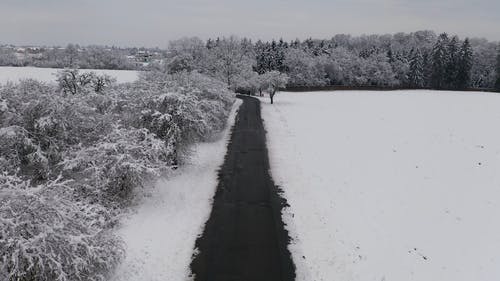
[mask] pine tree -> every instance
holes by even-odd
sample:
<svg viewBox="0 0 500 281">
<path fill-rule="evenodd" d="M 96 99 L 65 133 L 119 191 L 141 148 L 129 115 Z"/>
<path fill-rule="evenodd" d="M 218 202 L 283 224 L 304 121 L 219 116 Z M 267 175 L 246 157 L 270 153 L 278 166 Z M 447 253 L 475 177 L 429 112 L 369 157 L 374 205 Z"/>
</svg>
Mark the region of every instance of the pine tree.
<svg viewBox="0 0 500 281">
<path fill-rule="evenodd" d="M 410 62 L 410 68 L 408 76 L 409 84 L 410 87 L 415 88 L 421 88 L 425 86 L 424 67 L 423 62 L 424 64 L 424 59 L 419 49 L 415 51 L 412 50 L 412 54 Z"/>
<path fill-rule="evenodd" d="M 439 35 L 438 39 L 433 49 L 432 60 L 432 69 L 431 84 L 433 88 L 438 89 L 443 89 L 446 85 L 446 73 L 447 75 L 446 69 L 448 61 L 448 50 L 449 39 L 447 33 L 442 33 L 444 34 Z"/>
<path fill-rule="evenodd" d="M 256 42 L 254 49 L 256 56 L 256 64 L 255 69 L 254 69 L 257 73 L 262 74 L 268 71 L 267 53 L 266 44 L 262 43 L 260 40 Z"/>
<path fill-rule="evenodd" d="M 268 43 L 267 54 L 267 60 L 268 64 L 267 71 L 269 71 L 276 70 L 278 66 L 277 57 L 277 44 L 275 40 L 273 40 L 269 45 Z"/>
<path fill-rule="evenodd" d="M 461 47 L 459 54 L 458 65 L 457 64 L 456 89 L 465 89 L 469 86 L 471 77 L 472 59 L 473 54 L 471 46 L 468 38 L 466 38 Z"/>
<path fill-rule="evenodd" d="M 285 58 L 286 49 L 288 49 L 288 43 L 283 41 L 281 38 L 277 46 L 276 52 L 277 70 L 281 72 L 285 72 L 286 71 Z"/>
<path fill-rule="evenodd" d="M 293 48 L 295 48 L 296 49 L 300 47 L 301 43 L 299 39 L 297 39 L 293 40 L 290 44 L 290 47 Z"/>
<path fill-rule="evenodd" d="M 445 87 L 449 89 L 454 89 L 458 88 L 457 82 L 457 78 L 460 59 L 459 40 L 457 36 L 453 36 L 449 41 L 446 47 L 446 52 L 445 83 Z"/>
<path fill-rule="evenodd" d="M 496 78 L 495 88 L 500 91 L 500 44 L 499 42 L 497 58 L 496 72 L 497 80 Z"/>
<path fill-rule="evenodd" d="M 388 61 L 389 63 L 393 63 L 395 61 L 394 56 L 392 49 L 389 49 L 387 52 Z"/>
<path fill-rule="evenodd" d="M 423 61 L 424 81 L 424 87 L 431 87 L 432 71 L 432 55 L 430 50 L 425 51 L 425 49 L 422 53 L 423 57 Z"/>
</svg>

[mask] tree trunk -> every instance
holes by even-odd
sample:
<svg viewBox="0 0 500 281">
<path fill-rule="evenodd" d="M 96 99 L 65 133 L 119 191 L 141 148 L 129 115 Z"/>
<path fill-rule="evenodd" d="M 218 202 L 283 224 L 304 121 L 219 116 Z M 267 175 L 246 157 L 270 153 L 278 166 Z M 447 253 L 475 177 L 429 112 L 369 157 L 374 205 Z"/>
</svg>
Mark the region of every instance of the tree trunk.
<svg viewBox="0 0 500 281">
<path fill-rule="evenodd" d="M 273 90 L 270 94 L 270 99 L 272 105 L 273 103 L 274 96 L 276 92 Z"/>
</svg>

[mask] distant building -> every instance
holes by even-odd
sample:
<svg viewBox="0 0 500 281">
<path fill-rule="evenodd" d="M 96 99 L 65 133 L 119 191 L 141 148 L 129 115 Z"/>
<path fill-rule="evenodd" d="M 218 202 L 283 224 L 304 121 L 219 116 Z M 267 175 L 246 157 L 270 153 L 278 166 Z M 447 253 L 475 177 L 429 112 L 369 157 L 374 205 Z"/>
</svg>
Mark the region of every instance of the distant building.
<svg viewBox="0 0 500 281">
<path fill-rule="evenodd" d="M 153 54 L 152 54 L 147 51 L 138 51 L 136 55 L 136 61 L 146 63 L 150 63 L 153 58 Z"/>
<path fill-rule="evenodd" d="M 132 63 L 136 66 L 139 67 L 143 67 L 148 66 L 151 62 L 155 62 L 158 61 L 159 54 L 155 53 L 157 52 L 152 52 L 141 50 L 134 53 L 136 54 L 126 56 L 127 60 Z"/>
</svg>

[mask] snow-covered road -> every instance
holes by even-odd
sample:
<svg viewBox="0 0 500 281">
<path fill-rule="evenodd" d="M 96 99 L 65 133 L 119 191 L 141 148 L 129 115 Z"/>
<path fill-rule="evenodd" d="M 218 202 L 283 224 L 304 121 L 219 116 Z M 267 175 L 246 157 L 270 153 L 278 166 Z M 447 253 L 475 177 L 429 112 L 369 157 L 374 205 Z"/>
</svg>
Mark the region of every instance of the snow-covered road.
<svg viewBox="0 0 500 281">
<path fill-rule="evenodd" d="M 159 182 L 149 198 L 142 203 L 137 212 L 124 221 L 123 226 L 118 233 L 126 243 L 126 259 L 118 269 L 114 281 L 161 281 L 170 280 L 174 281 L 187 280 L 190 272 L 189 267 L 194 248 L 196 237 L 202 233 L 204 224 L 210 215 L 212 201 L 217 185 L 217 172 L 224 159 L 226 152 L 230 130 L 233 125 L 237 110 L 242 102 L 238 99 L 235 104 L 231 113 L 227 127 L 219 140 L 213 143 L 204 143 L 197 145 L 194 149 L 194 153 L 189 164 L 176 171 L 174 176 Z"/>
<path fill-rule="evenodd" d="M 500 280 L 500 162 L 500 95 L 492 93 L 413 91 L 374 92 L 340 92 L 278 93 L 274 106 L 263 100 L 263 116 L 267 130 L 272 174 L 276 183 L 281 185 L 291 206 L 283 216 L 295 241 L 290 247 L 295 262 L 298 268 L 298 280 L 401 281 L 441 281 Z"/>
</svg>

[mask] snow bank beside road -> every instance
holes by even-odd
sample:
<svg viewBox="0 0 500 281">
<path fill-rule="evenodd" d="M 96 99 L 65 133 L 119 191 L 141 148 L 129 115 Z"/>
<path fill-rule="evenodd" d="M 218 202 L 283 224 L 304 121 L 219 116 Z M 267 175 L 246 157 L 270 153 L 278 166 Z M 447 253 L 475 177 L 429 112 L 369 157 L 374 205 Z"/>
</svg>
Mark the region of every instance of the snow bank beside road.
<svg viewBox="0 0 500 281">
<path fill-rule="evenodd" d="M 184 166 L 171 177 L 159 182 L 150 197 L 143 202 L 137 212 L 124 221 L 123 226 L 117 234 L 125 240 L 127 257 L 117 271 L 114 280 L 124 281 L 183 280 L 188 280 L 189 268 L 196 238 L 203 231 L 203 227 L 210 214 L 213 197 L 217 186 L 217 172 L 224 159 L 231 129 L 234 123 L 237 110 L 241 104 L 241 100 L 237 99 L 230 116 L 228 124 L 221 137 L 216 143 L 202 143 L 195 146 L 191 163 Z"/>
<path fill-rule="evenodd" d="M 17 82 L 22 79 L 34 79 L 39 81 L 48 83 L 51 82 L 56 82 L 56 73 L 63 69 L 51 68 L 23 67 L 16 67 L 0 66 L 0 84 L 8 82 Z M 135 82 L 138 78 L 138 72 L 130 70 L 104 70 L 86 69 L 82 69 L 81 72 L 88 72 L 92 71 L 99 75 L 106 74 L 117 79 L 117 82 L 120 83 Z"/>
<path fill-rule="evenodd" d="M 294 241 L 290 248 L 298 270 L 298 280 L 403 281 L 415 280 L 419 281 L 446 280 L 460 281 L 500 279 L 500 172 L 500 96 L 493 93 L 413 91 L 374 92 L 340 92 L 279 93 L 275 104 L 271 106 L 267 100 L 262 100 L 263 116 L 267 130 L 272 174 L 276 183 L 283 187 L 286 199 L 291 206 L 283 216 Z"/>
</svg>

